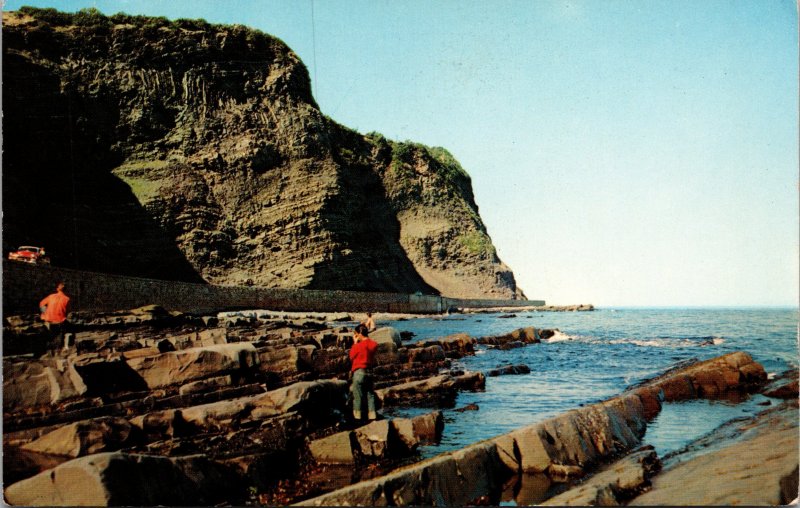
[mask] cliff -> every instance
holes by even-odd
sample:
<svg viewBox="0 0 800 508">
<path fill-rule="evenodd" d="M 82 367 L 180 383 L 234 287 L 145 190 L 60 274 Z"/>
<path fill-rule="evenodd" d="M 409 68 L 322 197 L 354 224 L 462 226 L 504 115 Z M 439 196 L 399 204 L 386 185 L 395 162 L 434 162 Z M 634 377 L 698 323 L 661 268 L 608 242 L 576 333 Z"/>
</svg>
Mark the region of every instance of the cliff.
<svg viewBox="0 0 800 508">
<path fill-rule="evenodd" d="M 22 8 L 19 12 L 3 12 L 3 201 L 3 246 L 6 251 L 20 244 L 46 245 L 55 264 L 82 269 L 177 280 L 276 287 L 435 293 L 462 298 L 524 298 L 510 269 L 500 261 L 479 215 L 468 175 L 447 150 L 387 140 L 378 134 L 363 135 L 334 122 L 320 111 L 312 95 L 307 68 L 281 40 L 242 26 L 210 25 L 201 20 L 171 20 L 117 14 L 108 18 L 91 9 L 68 15 L 51 9 Z"/>
</svg>

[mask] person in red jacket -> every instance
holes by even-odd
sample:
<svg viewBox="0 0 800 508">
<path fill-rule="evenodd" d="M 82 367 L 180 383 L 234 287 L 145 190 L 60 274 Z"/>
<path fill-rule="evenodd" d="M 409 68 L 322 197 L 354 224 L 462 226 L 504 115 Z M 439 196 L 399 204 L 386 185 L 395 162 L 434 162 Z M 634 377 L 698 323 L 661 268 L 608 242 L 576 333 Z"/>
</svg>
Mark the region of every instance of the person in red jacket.
<svg viewBox="0 0 800 508">
<path fill-rule="evenodd" d="M 42 300 L 39 304 L 42 319 L 47 327 L 49 337 L 45 348 L 54 354 L 58 352 L 64 344 L 63 336 L 67 323 L 67 319 L 68 307 L 70 299 L 64 292 L 65 284 L 62 282 L 58 282 L 56 288 L 56 292 L 49 295 Z"/>
<path fill-rule="evenodd" d="M 369 332 L 364 324 L 360 324 L 355 327 L 354 334 L 354 344 L 350 350 L 349 354 L 352 364 L 351 370 L 352 378 L 351 391 L 353 395 L 353 415 L 356 420 L 360 420 L 362 416 L 363 405 L 366 398 L 368 420 L 373 420 L 377 419 L 375 396 L 372 377 L 369 369 L 374 365 L 374 358 L 378 343 L 368 337 Z"/>
</svg>

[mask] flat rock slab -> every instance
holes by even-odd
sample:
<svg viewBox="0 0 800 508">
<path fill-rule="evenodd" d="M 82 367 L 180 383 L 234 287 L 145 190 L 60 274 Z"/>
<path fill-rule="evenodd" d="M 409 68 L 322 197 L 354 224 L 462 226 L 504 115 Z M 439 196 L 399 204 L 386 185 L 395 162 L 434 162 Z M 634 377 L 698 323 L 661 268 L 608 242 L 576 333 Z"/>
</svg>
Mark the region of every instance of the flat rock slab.
<svg viewBox="0 0 800 508">
<path fill-rule="evenodd" d="M 665 470 L 652 480 L 652 490 L 634 499 L 630 505 L 708 505 L 727 506 L 786 505 L 798 496 L 798 411 L 797 400 L 768 410 L 745 422 L 739 421 L 726 425 L 675 455 L 665 460 Z"/>
<path fill-rule="evenodd" d="M 408 404 L 435 405 L 450 403 L 454 400 L 458 390 L 482 390 L 485 386 L 485 375 L 480 372 L 469 372 L 462 375 L 456 376 L 444 374 L 416 381 L 407 382 L 376 390 L 376 396 L 384 406 Z"/>
<path fill-rule="evenodd" d="M 35 476 L 8 486 L 5 490 L 5 500 L 11 505 L 43 506 L 182 505 L 212 505 L 229 498 L 236 485 L 235 476 L 221 466 L 199 456 L 171 458 L 115 452 L 97 454 L 72 460 Z"/>
<path fill-rule="evenodd" d="M 347 382 L 338 380 L 321 380 L 317 381 L 300 382 L 261 394 L 184 408 L 181 411 L 182 420 L 203 429 L 226 428 L 234 418 L 240 422 L 257 421 L 295 411 L 313 420 L 316 416 L 322 418 L 329 415 L 336 409 L 343 411 Z"/>
<path fill-rule="evenodd" d="M 313 459 L 320 464 L 354 464 L 355 458 L 353 451 L 352 431 L 344 431 L 309 442 L 309 451 Z"/>
<path fill-rule="evenodd" d="M 530 344 L 540 343 L 542 338 L 540 331 L 532 327 L 527 327 L 525 328 L 521 328 L 504 335 L 483 337 L 477 339 L 477 343 L 485 345 L 503 346 L 511 343 Z"/>
<path fill-rule="evenodd" d="M 31 442 L 21 447 L 26 450 L 49 454 L 72 457 L 76 457 L 108 451 L 114 451 L 135 444 L 136 435 L 135 428 L 125 418 L 113 417 L 107 417 L 77 422 L 66 425 L 46 434 Z"/>
<path fill-rule="evenodd" d="M 65 400 L 83 395 L 87 391 L 87 387 L 71 363 L 62 359 L 49 359 L 21 362 L 3 362 L 3 410 L 11 412 L 31 407 L 55 404 Z"/>
<path fill-rule="evenodd" d="M 233 371 L 255 366 L 259 363 L 259 357 L 253 343 L 240 343 L 213 345 L 187 349 L 173 352 L 169 352 L 154 356 L 140 357 L 127 360 L 127 364 L 138 374 L 142 377 L 148 388 L 152 389 L 175 384 L 181 384 L 206 377 L 218 376 Z"/>
<path fill-rule="evenodd" d="M 669 372 L 651 381 L 637 391 L 661 392 L 665 401 L 675 401 L 699 398 L 715 398 L 720 397 L 731 391 L 747 391 L 764 383 L 767 379 L 767 374 L 761 365 L 753 360 L 748 353 L 739 351 L 727 354 L 722 356 L 697 363 L 673 372 Z"/>
<path fill-rule="evenodd" d="M 611 465 L 574 488 L 541 503 L 541 505 L 560 506 L 620 506 L 650 485 L 650 478 L 660 469 L 661 465 L 656 453 L 651 447 L 634 452 Z"/>
</svg>

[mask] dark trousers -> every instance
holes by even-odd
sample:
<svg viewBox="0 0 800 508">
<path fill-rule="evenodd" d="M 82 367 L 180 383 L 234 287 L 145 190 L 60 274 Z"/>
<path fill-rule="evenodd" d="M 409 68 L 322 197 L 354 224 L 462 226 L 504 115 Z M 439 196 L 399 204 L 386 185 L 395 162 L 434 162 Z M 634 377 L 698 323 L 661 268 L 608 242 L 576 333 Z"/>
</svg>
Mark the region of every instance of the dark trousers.
<svg viewBox="0 0 800 508">
<path fill-rule="evenodd" d="M 376 396 L 374 390 L 372 377 L 366 369 L 359 369 L 353 372 L 351 389 L 353 397 L 353 410 L 354 414 L 358 419 L 362 416 L 364 402 L 366 402 L 368 415 L 374 415 L 376 410 Z"/>
<path fill-rule="evenodd" d="M 54 355 L 60 352 L 64 346 L 64 336 L 67 326 L 67 321 L 60 323 L 44 322 L 47 330 L 44 340 L 38 352 L 34 352 L 36 356 L 40 356 L 45 353 L 49 352 Z"/>
</svg>

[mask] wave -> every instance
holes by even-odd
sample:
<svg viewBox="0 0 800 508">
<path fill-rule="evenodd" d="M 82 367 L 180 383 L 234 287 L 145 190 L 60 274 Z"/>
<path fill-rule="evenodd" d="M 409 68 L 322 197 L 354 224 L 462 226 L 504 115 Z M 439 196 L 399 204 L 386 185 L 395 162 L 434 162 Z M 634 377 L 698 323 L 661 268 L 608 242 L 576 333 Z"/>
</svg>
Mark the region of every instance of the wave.
<svg viewBox="0 0 800 508">
<path fill-rule="evenodd" d="M 566 334 L 556 329 L 554 335 L 546 339 L 542 339 L 542 342 L 550 343 L 555 342 L 560 342 L 572 340 L 575 340 L 575 337 Z"/>
<path fill-rule="evenodd" d="M 719 337 L 703 336 L 705 337 L 678 337 L 632 338 L 616 339 L 608 341 L 609 344 L 631 344 L 642 347 L 672 348 L 716 346 L 723 344 L 726 339 Z"/>
</svg>

